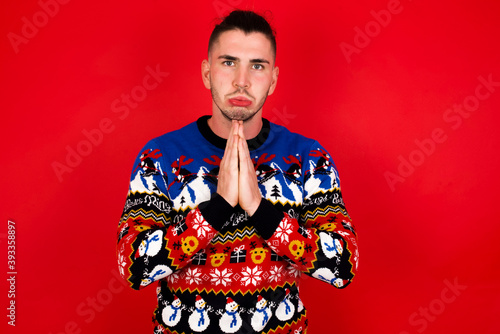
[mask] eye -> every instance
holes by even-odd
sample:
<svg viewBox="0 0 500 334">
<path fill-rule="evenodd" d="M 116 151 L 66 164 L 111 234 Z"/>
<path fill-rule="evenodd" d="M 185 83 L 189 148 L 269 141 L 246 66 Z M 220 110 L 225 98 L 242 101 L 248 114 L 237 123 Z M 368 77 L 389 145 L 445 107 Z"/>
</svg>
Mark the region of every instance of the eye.
<svg viewBox="0 0 500 334">
<path fill-rule="evenodd" d="M 228 60 L 226 60 L 222 62 L 223 65 L 228 66 L 232 66 L 234 65 L 234 61 Z"/>
<path fill-rule="evenodd" d="M 261 64 L 253 64 L 252 67 L 252 69 L 259 70 L 263 70 L 264 68 L 265 67 Z"/>
</svg>

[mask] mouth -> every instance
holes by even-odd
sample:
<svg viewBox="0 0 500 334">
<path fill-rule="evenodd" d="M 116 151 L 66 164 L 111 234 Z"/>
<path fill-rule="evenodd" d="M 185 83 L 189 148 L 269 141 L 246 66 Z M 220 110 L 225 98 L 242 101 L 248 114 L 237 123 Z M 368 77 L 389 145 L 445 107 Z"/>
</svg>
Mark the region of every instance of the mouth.
<svg viewBox="0 0 500 334">
<path fill-rule="evenodd" d="M 252 104 L 252 101 L 244 97 L 243 97 L 239 96 L 241 97 L 237 97 L 231 98 L 229 99 L 229 103 L 234 106 L 242 107 L 246 107 Z"/>
</svg>

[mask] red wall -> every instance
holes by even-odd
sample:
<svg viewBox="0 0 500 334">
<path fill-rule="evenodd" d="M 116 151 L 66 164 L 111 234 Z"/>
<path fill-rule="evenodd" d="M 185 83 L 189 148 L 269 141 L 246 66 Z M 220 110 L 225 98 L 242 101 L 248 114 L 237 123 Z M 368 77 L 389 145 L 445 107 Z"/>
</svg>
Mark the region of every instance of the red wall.
<svg viewBox="0 0 500 334">
<path fill-rule="evenodd" d="M 483 0 L 444 1 L 410 0 L 274 2 L 237 0 L 191 1 L 5 1 L 0 12 L 2 142 L 1 254 L 4 277 L 15 276 L 15 297 L 8 297 L 11 289 L 5 278 L 1 280 L 2 326 L 13 333 L 151 333 L 150 319 L 155 302 L 154 287 L 140 292 L 125 289 L 116 278 L 115 233 L 127 190 L 133 160 L 146 140 L 181 126 L 210 111 L 210 93 L 201 85 L 200 70 L 214 18 L 232 6 L 248 9 L 270 10 L 277 33 L 280 75 L 276 93 L 267 100 L 264 117 L 319 140 L 332 153 L 341 176 L 345 202 L 359 232 L 361 259 L 359 275 L 348 289 L 338 290 L 310 278 L 304 280 L 303 296 L 310 313 L 310 334 L 341 332 L 360 333 L 498 333 L 500 308 L 499 257 L 499 165 L 500 49 L 499 2 Z M 15 222 L 16 252 L 14 276 L 7 267 L 8 220 Z M 16 302 L 16 327 L 7 326 L 7 314 L 10 301 Z M 143 81 L 151 70 L 159 72 L 156 81 Z"/>
</svg>

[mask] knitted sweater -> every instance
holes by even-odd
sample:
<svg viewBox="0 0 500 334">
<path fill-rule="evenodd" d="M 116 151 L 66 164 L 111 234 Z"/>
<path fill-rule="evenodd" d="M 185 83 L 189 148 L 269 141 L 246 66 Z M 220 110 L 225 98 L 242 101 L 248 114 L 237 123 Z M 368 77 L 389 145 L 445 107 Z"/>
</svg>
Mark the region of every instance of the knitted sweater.
<svg viewBox="0 0 500 334">
<path fill-rule="evenodd" d="M 133 289 L 140 289 L 156 281 L 158 305 L 154 312 L 153 323 L 155 333 L 305 333 L 307 326 L 306 310 L 299 297 L 298 286 L 301 275 L 305 274 L 340 288 L 346 287 L 351 281 L 357 269 L 358 257 L 356 234 L 342 199 L 338 172 L 329 154 L 318 142 L 290 132 L 285 128 L 263 119 L 263 127 L 259 135 L 248 142 L 263 200 L 251 218 L 238 206 L 234 208 L 216 193 L 219 164 L 223 156 L 226 141 L 213 133 L 207 123 L 208 115 L 189 125 L 151 140 L 140 152 L 133 167 L 128 195 L 118 229 L 117 253 L 120 273 Z"/>
</svg>

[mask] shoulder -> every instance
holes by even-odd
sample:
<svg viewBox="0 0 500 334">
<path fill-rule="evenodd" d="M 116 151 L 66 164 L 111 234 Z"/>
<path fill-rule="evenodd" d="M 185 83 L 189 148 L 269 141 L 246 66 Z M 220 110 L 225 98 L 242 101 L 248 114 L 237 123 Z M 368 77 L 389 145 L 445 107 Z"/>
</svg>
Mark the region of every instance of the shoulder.
<svg viewBox="0 0 500 334">
<path fill-rule="evenodd" d="M 152 139 L 151 142 L 155 143 L 160 146 L 171 145 L 171 144 L 182 140 L 194 135 L 194 134 L 198 133 L 196 120 L 180 128 L 163 134 Z"/>
<path fill-rule="evenodd" d="M 297 145 L 306 149 L 311 147 L 315 145 L 316 140 L 307 137 L 301 134 L 294 132 L 290 131 L 289 129 L 284 126 L 270 122 L 270 134 L 273 140 L 277 140 L 282 143 L 288 143 L 288 145 L 297 147 Z"/>
<path fill-rule="evenodd" d="M 271 134 L 270 135 L 274 146 L 284 147 L 286 151 L 292 150 L 302 156 L 302 160 L 305 164 L 306 161 L 312 161 L 316 164 L 322 164 L 326 161 L 334 168 L 336 168 L 333 160 L 327 149 L 316 140 L 291 131 L 281 125 L 270 123 Z"/>
<path fill-rule="evenodd" d="M 145 158 L 154 157 L 161 163 L 164 159 L 171 160 L 172 156 L 176 156 L 180 154 L 188 152 L 193 145 L 191 141 L 195 140 L 197 129 L 196 122 L 192 122 L 180 128 L 163 134 L 153 138 L 146 142 L 142 147 L 138 154 L 136 163 L 144 160 Z"/>
</svg>

